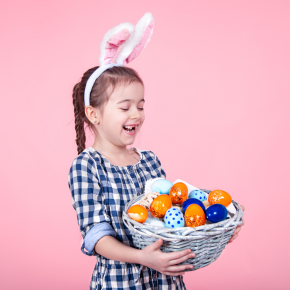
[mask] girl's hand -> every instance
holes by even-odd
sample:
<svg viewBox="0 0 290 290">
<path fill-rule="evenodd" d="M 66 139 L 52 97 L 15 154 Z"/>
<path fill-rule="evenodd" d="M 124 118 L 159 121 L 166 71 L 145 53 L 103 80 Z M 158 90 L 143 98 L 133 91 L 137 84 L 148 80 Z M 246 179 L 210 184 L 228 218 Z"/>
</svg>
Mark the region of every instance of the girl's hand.
<svg viewBox="0 0 290 290">
<path fill-rule="evenodd" d="M 241 227 L 242 226 L 245 224 L 243 219 L 243 223 L 241 225 L 237 226 L 237 227 L 234 232 L 232 237 L 231 238 L 228 243 L 234 242 L 232 241 L 237 238 L 239 231 L 240 233 Z M 245 211 L 245 206 L 241 205 L 242 210 Z"/>
<path fill-rule="evenodd" d="M 194 267 L 189 264 L 179 265 L 175 265 L 185 261 L 190 258 L 195 257 L 195 254 L 189 249 L 184 250 L 176 252 L 164 253 L 158 248 L 163 244 L 163 240 L 160 238 L 155 242 L 147 246 L 140 251 L 140 263 L 150 268 L 154 269 L 163 274 L 173 276 L 183 275 L 186 273 L 182 272 L 186 269 L 191 269 Z"/>
</svg>

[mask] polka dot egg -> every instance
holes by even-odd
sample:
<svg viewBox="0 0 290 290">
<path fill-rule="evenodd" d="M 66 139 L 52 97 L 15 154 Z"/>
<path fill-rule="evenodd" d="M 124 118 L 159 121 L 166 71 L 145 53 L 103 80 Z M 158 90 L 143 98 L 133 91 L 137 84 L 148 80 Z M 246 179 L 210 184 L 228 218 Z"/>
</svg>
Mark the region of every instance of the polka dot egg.
<svg viewBox="0 0 290 290">
<path fill-rule="evenodd" d="M 207 198 L 206 192 L 205 194 L 203 191 L 199 190 L 194 190 L 192 191 L 191 191 L 188 197 L 189 198 L 194 198 L 198 199 L 202 202 L 208 199 Z"/>
<path fill-rule="evenodd" d="M 185 222 L 184 219 L 183 213 L 179 209 L 175 208 L 171 208 L 167 210 L 165 215 L 164 218 L 165 226 L 171 228 L 177 228 L 184 227 Z"/>
</svg>

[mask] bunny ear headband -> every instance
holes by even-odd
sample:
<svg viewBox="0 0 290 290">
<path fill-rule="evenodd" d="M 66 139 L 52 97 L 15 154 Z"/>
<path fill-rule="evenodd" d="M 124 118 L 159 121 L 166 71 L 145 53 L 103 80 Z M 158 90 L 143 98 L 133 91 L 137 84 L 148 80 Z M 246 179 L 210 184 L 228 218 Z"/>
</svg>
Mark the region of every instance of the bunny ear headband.
<svg viewBox="0 0 290 290">
<path fill-rule="evenodd" d="M 147 12 L 138 22 L 135 27 L 130 22 L 122 23 L 109 30 L 105 35 L 101 43 L 101 53 L 99 59 L 100 66 L 97 68 L 89 78 L 86 84 L 84 95 L 85 107 L 90 105 L 90 93 L 97 78 L 106 70 L 114 66 L 124 66 L 140 55 L 150 40 L 154 29 L 154 20 L 151 13 Z M 118 53 L 115 63 L 112 63 L 112 60 L 117 53 L 118 48 L 122 46 L 121 50 Z"/>
</svg>

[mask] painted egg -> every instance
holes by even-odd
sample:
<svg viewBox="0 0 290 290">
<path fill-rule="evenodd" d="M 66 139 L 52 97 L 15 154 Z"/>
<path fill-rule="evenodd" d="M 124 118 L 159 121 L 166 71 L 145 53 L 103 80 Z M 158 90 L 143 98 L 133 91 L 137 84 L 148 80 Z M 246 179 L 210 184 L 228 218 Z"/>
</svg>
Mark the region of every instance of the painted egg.
<svg viewBox="0 0 290 290">
<path fill-rule="evenodd" d="M 187 208 L 190 204 L 198 204 L 205 212 L 205 207 L 203 203 L 204 202 L 202 202 L 199 200 L 195 198 L 191 198 L 187 199 L 182 205 L 183 209 L 183 212 L 185 212 Z"/>
<path fill-rule="evenodd" d="M 176 205 L 172 205 L 172 208 L 175 208 L 181 211 L 182 212 L 183 212 L 182 205 L 183 204 L 178 205 L 180 204 Z"/>
<path fill-rule="evenodd" d="M 129 208 L 127 213 L 130 218 L 140 223 L 144 223 L 147 220 L 148 216 L 148 212 L 146 208 L 144 206 L 140 205 L 134 205 Z"/>
<path fill-rule="evenodd" d="M 202 202 L 208 199 L 207 195 L 202 191 L 200 190 L 194 190 L 192 191 L 191 191 L 188 197 L 189 198 L 194 198 L 198 199 Z"/>
<path fill-rule="evenodd" d="M 203 210 L 199 205 L 196 204 L 192 204 L 188 206 L 185 212 L 184 219 L 185 217 L 185 222 L 186 226 L 191 227 L 195 227 L 200 226 L 205 224 L 205 214 Z"/>
<path fill-rule="evenodd" d="M 164 194 L 161 194 L 153 200 L 150 206 L 150 211 L 153 217 L 160 218 L 164 218 L 165 214 L 168 209 L 172 207 L 172 203 L 171 199 L 168 195 Z"/>
<path fill-rule="evenodd" d="M 159 192 L 161 194 L 167 194 L 168 196 L 171 187 L 173 186 L 173 183 L 168 180 L 162 179 L 160 179 L 153 182 L 151 188 L 152 192 Z"/>
<path fill-rule="evenodd" d="M 165 223 L 164 222 L 157 218 L 148 218 L 145 223 L 148 224 L 155 226 L 164 227 L 165 227 Z"/>
<path fill-rule="evenodd" d="M 186 185 L 182 182 L 177 182 L 179 183 L 174 184 L 171 188 L 169 192 L 169 195 L 171 199 L 173 204 L 181 204 L 187 199 L 188 193 L 188 189 Z"/>
<path fill-rule="evenodd" d="M 225 206 L 221 204 L 214 204 L 210 206 L 206 209 L 206 216 L 207 220 L 211 223 L 216 223 L 224 220 L 227 218 L 228 212 Z"/>
<path fill-rule="evenodd" d="M 221 204 L 225 206 L 226 207 L 230 205 L 232 201 L 232 199 L 230 195 L 226 192 L 222 190 L 214 190 L 209 193 L 208 200 L 210 205 L 217 204 Z"/>
<path fill-rule="evenodd" d="M 171 208 L 167 210 L 167 211 L 164 218 L 165 226 L 171 228 L 175 228 L 184 227 L 185 222 L 183 214 L 179 209 L 175 208 Z"/>
</svg>

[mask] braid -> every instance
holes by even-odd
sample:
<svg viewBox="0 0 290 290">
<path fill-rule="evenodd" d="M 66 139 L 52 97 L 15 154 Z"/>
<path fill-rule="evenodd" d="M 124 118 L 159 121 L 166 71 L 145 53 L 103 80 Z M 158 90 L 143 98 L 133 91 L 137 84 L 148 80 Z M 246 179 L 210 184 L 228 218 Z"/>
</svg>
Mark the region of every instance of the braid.
<svg viewBox="0 0 290 290">
<path fill-rule="evenodd" d="M 79 84 L 81 83 L 78 83 L 74 86 L 73 91 L 73 100 L 75 119 L 75 123 L 76 137 L 75 142 L 76 140 L 78 154 L 80 154 L 85 148 L 86 137 L 84 129 L 84 121 L 82 117 L 81 119 L 81 113 L 79 109 L 78 99 L 79 89 Z"/>
</svg>

